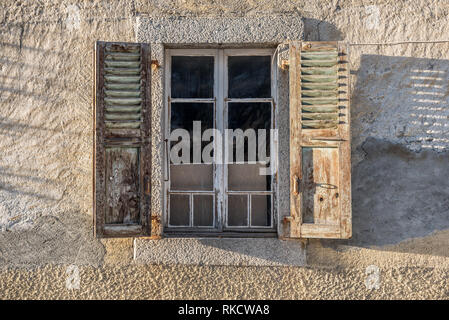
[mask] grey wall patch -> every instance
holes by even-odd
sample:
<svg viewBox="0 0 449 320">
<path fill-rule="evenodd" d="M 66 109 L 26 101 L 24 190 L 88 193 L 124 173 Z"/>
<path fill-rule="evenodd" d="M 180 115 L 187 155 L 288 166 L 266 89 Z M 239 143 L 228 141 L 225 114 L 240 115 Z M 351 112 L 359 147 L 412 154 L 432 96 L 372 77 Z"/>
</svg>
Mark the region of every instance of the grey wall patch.
<svg viewBox="0 0 449 320">
<path fill-rule="evenodd" d="M 407 239 L 426 236 L 435 231 L 449 228 L 449 200 L 447 196 L 449 189 L 449 165 L 449 152 L 438 153 L 428 150 L 417 153 L 411 151 L 402 145 L 393 144 L 385 140 L 370 138 L 363 145 L 363 149 L 366 153 L 366 159 L 353 168 L 353 207 L 354 211 L 353 222 L 353 238 L 347 243 L 357 246 L 374 246 L 394 244 Z"/>
</svg>

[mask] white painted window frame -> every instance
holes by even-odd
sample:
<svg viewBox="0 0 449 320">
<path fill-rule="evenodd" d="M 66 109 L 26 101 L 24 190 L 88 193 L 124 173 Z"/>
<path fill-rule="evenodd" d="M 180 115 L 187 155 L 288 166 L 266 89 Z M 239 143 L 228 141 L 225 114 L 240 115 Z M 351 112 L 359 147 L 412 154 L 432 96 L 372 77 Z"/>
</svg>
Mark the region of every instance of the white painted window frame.
<svg viewBox="0 0 449 320">
<path fill-rule="evenodd" d="M 277 174 L 272 175 L 271 191 L 237 191 L 227 190 L 227 165 L 213 163 L 214 191 L 206 191 L 186 190 L 180 191 L 170 190 L 170 184 L 168 150 L 168 138 L 170 134 L 170 104 L 174 102 L 186 102 L 213 103 L 214 107 L 213 119 L 215 128 L 221 132 L 224 141 L 223 133 L 226 128 L 228 112 L 227 106 L 229 102 L 271 102 L 271 123 L 273 129 L 277 128 L 276 119 L 277 85 L 277 69 L 271 63 L 271 98 L 227 99 L 228 88 L 227 57 L 231 56 L 260 55 L 270 55 L 274 61 L 275 48 L 263 48 L 249 49 L 244 49 L 165 49 L 165 81 L 164 118 L 165 122 L 164 135 L 164 179 L 164 209 L 163 218 L 164 232 L 181 234 L 185 233 L 190 235 L 205 234 L 224 236 L 228 233 L 237 232 L 243 236 L 249 236 L 259 233 L 277 233 Z M 172 55 L 183 56 L 214 56 L 214 97 L 210 99 L 197 99 L 171 98 L 171 59 Z M 245 194 L 248 198 L 248 226 L 237 226 L 227 227 L 227 194 Z M 190 217 L 189 226 L 169 226 L 169 194 L 190 194 Z M 213 223 L 215 227 L 193 226 L 193 197 L 197 194 L 213 195 L 213 206 L 214 214 Z M 251 227 L 251 195 L 271 195 L 271 226 L 265 226 Z M 223 142 L 222 154 L 226 157 L 226 147 Z"/>
</svg>

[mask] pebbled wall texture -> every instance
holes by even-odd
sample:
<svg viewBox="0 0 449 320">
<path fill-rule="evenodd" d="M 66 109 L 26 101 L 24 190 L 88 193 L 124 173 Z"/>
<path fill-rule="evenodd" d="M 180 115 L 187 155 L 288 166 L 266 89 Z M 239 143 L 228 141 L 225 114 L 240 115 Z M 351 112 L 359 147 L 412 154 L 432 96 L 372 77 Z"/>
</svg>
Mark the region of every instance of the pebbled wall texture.
<svg viewBox="0 0 449 320">
<path fill-rule="evenodd" d="M 449 58 L 449 43 L 426 43 L 383 45 L 352 45 L 350 49 L 351 62 L 353 238 L 346 241 L 311 240 L 306 244 L 304 265 L 292 262 L 290 266 L 240 265 L 201 265 L 202 257 L 196 257 L 197 265 L 136 259 L 139 248 L 133 239 L 94 240 L 92 230 L 92 62 L 94 41 L 136 41 L 139 18 L 154 17 L 162 20 L 180 16 L 194 18 L 261 19 L 262 23 L 267 15 L 285 15 L 301 17 L 304 23 L 303 35 L 306 40 L 340 40 L 355 44 L 412 41 L 449 40 L 449 1 L 427 0 L 332 1 L 246 0 L 178 0 L 169 2 L 161 0 L 63 1 L 52 0 L 30 1 L 3 0 L 0 15 L 0 299 L 80 298 L 131 299 L 211 298 L 328 299 L 364 299 L 449 298 Z M 78 266 L 80 274 L 80 289 L 66 289 L 71 265 Z M 369 285 L 377 271 L 380 276 L 378 289 Z M 226 251 L 227 245 L 218 242 L 217 247 Z M 200 246 L 211 246 L 206 240 Z M 254 248 L 241 249 L 248 253 Z"/>
</svg>

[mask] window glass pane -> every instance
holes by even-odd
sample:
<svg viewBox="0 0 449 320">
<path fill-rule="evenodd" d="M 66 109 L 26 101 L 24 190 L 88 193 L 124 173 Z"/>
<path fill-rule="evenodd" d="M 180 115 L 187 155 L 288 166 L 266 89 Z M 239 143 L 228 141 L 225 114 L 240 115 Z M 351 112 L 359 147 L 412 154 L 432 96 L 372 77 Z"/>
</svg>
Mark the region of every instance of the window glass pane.
<svg viewBox="0 0 449 320">
<path fill-rule="evenodd" d="M 172 56 L 171 75 L 171 98 L 213 98 L 214 74 L 214 57 L 210 56 Z"/>
<path fill-rule="evenodd" d="M 271 226 L 271 195 L 251 195 L 251 226 Z"/>
<path fill-rule="evenodd" d="M 198 163 L 201 159 L 201 153 L 203 148 L 211 142 L 209 141 L 201 141 L 201 137 L 204 131 L 213 127 L 213 113 L 214 111 L 213 104 L 209 103 L 172 103 L 170 113 L 170 128 L 172 133 L 176 129 L 184 129 L 188 131 L 188 135 L 190 142 L 190 147 L 186 151 L 188 152 L 187 159 L 190 159 L 190 163 Z M 199 139 L 198 141 L 201 145 L 201 150 L 193 150 L 193 144 L 194 138 Z M 194 121 L 199 121 L 198 126 L 198 132 L 201 133 L 197 136 L 193 136 Z M 175 145 L 179 143 L 182 140 L 179 136 L 176 141 L 171 141 L 170 145 L 170 149 Z M 183 157 L 183 151 L 181 148 L 178 152 L 179 157 Z M 198 159 L 194 159 L 194 154 L 197 154 Z"/>
<path fill-rule="evenodd" d="M 268 166 L 260 164 L 228 164 L 228 189 L 231 191 L 271 191 L 271 182 L 272 176 L 263 174 L 265 170 L 266 171 L 270 171 L 267 169 L 263 170 Z"/>
<path fill-rule="evenodd" d="M 244 191 L 272 191 L 272 175 L 267 175 L 270 164 L 270 138 L 272 103 L 268 102 L 225 102 L 224 106 L 219 103 L 215 111 L 215 103 L 177 102 L 169 102 L 169 118 L 168 124 L 170 133 L 177 129 L 184 129 L 189 142 L 185 145 L 179 144 L 182 140 L 177 134 L 168 137 L 169 164 L 168 221 L 169 226 L 190 227 L 192 231 L 211 230 L 204 227 L 213 228 L 226 222 L 228 228 L 244 227 L 270 227 L 273 222 L 272 211 L 272 195 L 248 194 Z M 171 56 L 170 86 L 171 98 L 198 99 L 213 98 L 215 93 L 214 80 L 227 77 L 227 98 L 271 98 L 271 56 L 229 56 L 217 62 L 227 65 L 227 70 L 223 69 L 224 65 L 216 66 L 214 56 L 178 56 Z M 223 114 L 222 107 L 226 108 L 224 129 L 239 130 L 233 134 L 232 158 L 225 160 L 233 162 L 225 166 L 226 177 L 218 176 L 228 182 L 225 190 L 242 192 L 244 194 L 227 193 L 226 204 L 222 208 L 223 212 L 219 217 L 215 207 L 214 185 L 223 184 L 223 180 L 217 181 L 216 171 L 213 164 L 205 163 L 201 156 L 204 149 L 212 141 L 201 141 L 203 133 L 215 126 L 215 112 Z M 220 74 L 215 75 L 215 67 L 220 67 Z M 242 142 L 243 147 L 237 145 L 237 141 Z M 177 194 L 173 191 L 183 192 L 187 194 Z M 195 191 L 205 191 L 210 194 L 200 193 Z M 263 128 L 265 133 L 258 132 Z M 226 141 L 223 133 L 222 140 Z"/>
<path fill-rule="evenodd" d="M 267 159 L 259 158 L 259 147 L 264 147 L 264 156 L 269 157 L 270 146 L 271 110 L 271 103 L 229 103 L 228 108 L 228 129 L 234 130 L 233 155 L 232 163 L 240 160 L 238 156 L 240 151 L 244 153 L 244 161 L 254 160 L 266 161 Z M 237 143 L 238 139 L 236 137 L 237 133 L 236 129 L 241 129 L 246 134 L 244 138 L 244 146 L 242 147 Z M 259 129 L 265 130 L 265 140 L 263 141 L 258 139 L 260 134 Z M 252 141 L 250 145 L 248 145 L 248 140 L 252 138 L 258 141 Z M 255 151 L 255 152 L 248 154 L 250 150 Z M 253 129 L 249 131 L 245 131 L 248 129 Z M 253 147 L 255 148 L 249 148 L 249 146 Z"/>
<path fill-rule="evenodd" d="M 228 98 L 267 98 L 271 97 L 271 56 L 228 56 Z"/>
<path fill-rule="evenodd" d="M 248 226 L 248 200 L 247 195 L 228 195 L 228 226 Z"/>
<path fill-rule="evenodd" d="M 188 226 L 189 224 L 190 210 L 190 206 L 189 195 L 185 195 L 171 194 L 170 197 L 170 220 L 169 218 L 170 225 L 177 226 Z"/>
<path fill-rule="evenodd" d="M 186 190 L 213 191 L 213 166 L 206 164 L 187 164 L 173 165 L 173 163 L 170 167 L 170 178 L 171 190 L 175 190 L 182 191 Z"/>
<path fill-rule="evenodd" d="M 194 202 L 194 206 L 193 210 L 194 214 L 193 221 L 194 226 L 213 226 L 213 195 L 193 195 Z"/>
<path fill-rule="evenodd" d="M 228 164 L 228 184 L 229 190 L 239 191 L 243 190 L 252 191 L 262 191 L 271 190 L 271 176 L 263 174 L 268 170 L 260 170 L 269 167 L 270 145 L 271 111 L 271 103 L 229 103 L 228 112 L 228 128 L 233 130 L 240 129 L 244 132 L 248 129 L 255 129 L 251 131 L 247 131 L 243 148 L 239 146 L 238 139 L 234 137 L 232 164 Z M 265 139 L 260 141 L 259 137 L 259 129 L 265 129 Z M 243 159 L 245 162 L 257 160 L 260 163 L 242 163 L 240 153 L 243 152 Z M 247 143 L 248 141 L 255 138 L 256 142 Z M 234 132 L 234 136 L 238 133 Z"/>
</svg>

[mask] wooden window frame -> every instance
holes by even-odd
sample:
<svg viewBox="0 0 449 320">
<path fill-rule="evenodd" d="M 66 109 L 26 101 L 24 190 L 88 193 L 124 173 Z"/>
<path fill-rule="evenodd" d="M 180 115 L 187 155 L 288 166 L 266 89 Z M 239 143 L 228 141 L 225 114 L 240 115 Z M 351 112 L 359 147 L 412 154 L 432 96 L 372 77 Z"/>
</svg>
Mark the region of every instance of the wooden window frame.
<svg viewBox="0 0 449 320">
<path fill-rule="evenodd" d="M 164 199 L 163 226 L 165 235 L 179 236 L 188 235 L 196 236 L 229 237 L 239 236 L 248 237 L 277 237 L 278 212 L 277 205 L 277 174 L 272 175 L 271 191 L 227 191 L 227 165 L 213 163 L 214 191 L 185 190 L 179 191 L 170 191 L 170 178 L 168 156 L 168 139 L 170 132 L 170 103 L 176 102 L 214 103 L 214 127 L 223 133 L 226 128 L 227 118 L 227 103 L 232 102 L 271 102 L 271 129 L 277 128 L 275 109 L 277 98 L 277 69 L 273 65 L 273 58 L 271 65 L 271 98 L 226 99 L 228 88 L 227 56 L 269 55 L 272 59 L 275 52 L 274 48 L 236 49 L 217 48 L 213 49 L 165 49 L 165 85 L 164 108 L 164 151 L 163 155 L 164 159 L 163 181 L 164 185 Z M 171 59 L 172 55 L 193 56 L 214 56 L 214 97 L 210 99 L 190 99 L 171 98 Z M 190 207 L 193 205 L 192 197 L 196 194 L 206 194 L 214 196 L 214 227 L 173 226 L 169 225 L 169 194 L 190 194 Z M 227 227 L 227 194 L 244 194 L 248 196 L 248 226 Z M 271 195 L 271 225 L 264 227 L 250 227 L 250 220 L 251 212 L 250 199 L 252 194 L 257 195 Z M 190 208 L 190 226 L 192 222 L 193 209 Z M 276 146 L 272 146 L 271 153 L 277 150 L 277 141 Z M 225 155 L 225 145 L 221 153 Z"/>
</svg>

